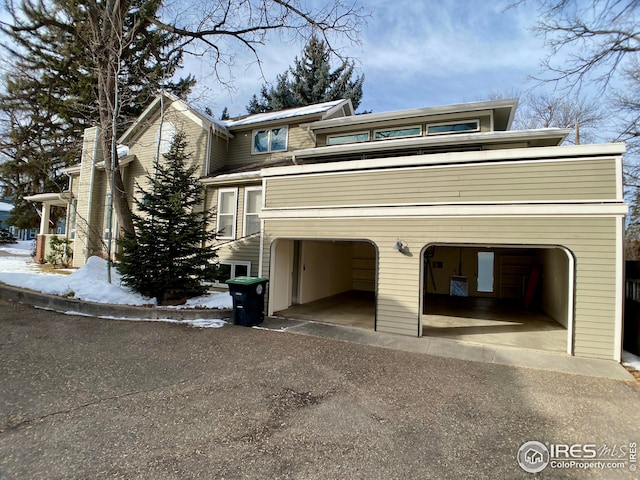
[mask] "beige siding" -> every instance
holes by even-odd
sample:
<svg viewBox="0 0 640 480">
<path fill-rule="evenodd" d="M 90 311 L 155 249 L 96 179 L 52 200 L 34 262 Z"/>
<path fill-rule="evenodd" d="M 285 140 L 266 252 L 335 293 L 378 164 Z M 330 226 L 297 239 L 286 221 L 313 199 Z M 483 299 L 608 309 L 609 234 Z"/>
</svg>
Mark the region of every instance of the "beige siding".
<svg viewBox="0 0 640 480">
<path fill-rule="evenodd" d="M 228 165 L 233 166 L 239 166 L 257 164 L 266 164 L 281 160 L 289 156 L 291 151 L 299 149 L 310 148 L 316 146 L 312 133 L 303 128 L 293 124 L 288 126 L 288 137 L 287 152 L 252 154 L 252 147 L 253 129 L 249 129 L 237 131 L 233 131 L 235 138 L 231 140 L 229 147 Z"/>
<path fill-rule="evenodd" d="M 259 268 L 259 257 L 260 241 L 259 237 L 252 237 L 246 239 L 224 245 L 217 249 L 218 259 L 220 261 L 236 261 L 251 262 L 251 276 L 258 276 Z"/>
<path fill-rule="evenodd" d="M 157 143 L 161 120 L 160 115 L 156 115 L 150 119 L 145 127 L 130 145 L 130 154 L 135 155 L 136 159 L 125 167 L 125 187 L 131 198 L 137 181 L 143 188 L 147 188 L 148 184 L 145 175 L 153 170 L 157 152 Z M 208 138 L 207 130 L 170 104 L 165 113 L 164 122 L 171 122 L 178 131 L 183 132 L 186 136 L 187 147 L 186 151 L 190 156 L 190 164 L 196 164 L 200 166 L 200 170 L 195 173 L 199 176 L 204 176 L 206 167 L 207 159 L 206 153 Z"/>
<path fill-rule="evenodd" d="M 99 129 L 95 127 L 84 130 L 84 134 L 80 173 L 77 179 L 77 195 L 76 236 L 74 242 L 74 254 L 73 265 L 79 267 L 84 265 L 88 257 L 100 251 L 102 228 L 102 206 L 106 186 L 102 184 L 107 181 L 103 172 L 95 168 L 94 164 L 103 161 L 102 150 L 98 137 Z"/>
<path fill-rule="evenodd" d="M 220 188 L 237 188 L 238 194 L 236 221 L 236 238 L 233 240 L 221 240 L 213 242 L 213 246 L 217 248 L 218 256 L 219 260 L 232 261 L 247 261 L 251 262 L 251 275 L 258 276 L 259 261 L 258 263 L 259 255 L 260 240 L 258 236 L 254 236 L 242 239 L 244 222 L 244 206 L 245 188 L 248 186 L 260 186 L 259 182 L 250 185 L 232 186 L 225 186 Z M 218 189 L 209 187 L 206 191 L 206 204 L 209 209 L 217 210 L 218 196 Z M 215 220 L 214 215 L 214 224 L 210 227 L 216 230 Z"/>
<path fill-rule="evenodd" d="M 208 173 L 214 172 L 222 168 L 226 165 L 228 151 L 230 143 L 234 140 L 221 135 L 212 134 L 208 169 Z"/>
<path fill-rule="evenodd" d="M 378 267 L 377 331 L 418 335 L 420 308 L 420 271 L 421 251 L 428 243 L 477 243 L 491 245 L 565 246 L 575 255 L 575 355 L 612 359 L 614 348 L 615 276 L 616 222 L 614 218 L 582 218 L 393 218 L 327 219 L 265 220 L 264 269 L 268 275 L 270 246 L 276 238 L 294 238 L 369 239 L 377 245 L 379 254 Z M 403 255 L 391 248 L 399 237 L 408 243 L 410 255 Z"/>
<path fill-rule="evenodd" d="M 443 167 L 394 169 L 338 174 L 306 175 L 268 179 L 267 208 L 330 206 L 451 203 L 556 200 L 610 200 L 616 198 L 616 172 L 614 159 L 596 159 L 598 160 L 508 163 Z"/>
</svg>

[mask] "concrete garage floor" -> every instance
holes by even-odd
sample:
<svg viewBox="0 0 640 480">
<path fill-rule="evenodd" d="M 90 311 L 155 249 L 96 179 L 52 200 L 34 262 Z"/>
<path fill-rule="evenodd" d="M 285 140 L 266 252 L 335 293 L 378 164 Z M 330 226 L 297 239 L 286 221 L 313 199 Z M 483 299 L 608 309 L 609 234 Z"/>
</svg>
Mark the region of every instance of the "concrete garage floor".
<svg viewBox="0 0 640 480">
<path fill-rule="evenodd" d="M 423 336 L 441 338 L 475 343 L 532 349 L 560 353 L 566 352 L 567 338 L 567 330 L 544 313 L 523 308 L 488 298 L 454 297 L 443 296 L 428 296 L 425 305 L 427 313 L 422 316 L 423 328 Z M 277 317 L 310 321 L 374 330 L 375 296 L 373 292 L 350 291 L 300 305 L 296 305 L 274 313 Z"/>
<path fill-rule="evenodd" d="M 375 292 L 349 291 L 300 305 L 294 305 L 285 310 L 274 312 L 275 316 L 291 319 L 296 319 L 343 325 L 373 330 L 375 318 Z"/>
<path fill-rule="evenodd" d="M 490 344 L 557 352 L 567 352 L 567 329 L 542 312 L 534 310 L 526 310 L 520 306 L 489 298 L 455 297 L 440 295 L 428 297 L 425 302 L 425 313 L 422 317 L 423 335 L 477 343 Z"/>
</svg>

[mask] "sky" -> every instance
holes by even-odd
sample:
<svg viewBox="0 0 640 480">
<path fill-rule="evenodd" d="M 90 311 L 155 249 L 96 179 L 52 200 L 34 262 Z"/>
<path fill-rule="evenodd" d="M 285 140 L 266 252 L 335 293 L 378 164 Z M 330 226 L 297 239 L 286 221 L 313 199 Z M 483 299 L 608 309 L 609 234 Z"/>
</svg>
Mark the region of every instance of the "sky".
<svg viewBox="0 0 640 480">
<path fill-rule="evenodd" d="M 345 53 L 356 61 L 357 72 L 365 75 L 363 100 L 359 109 L 379 112 L 441 105 L 486 99 L 491 93 L 522 92 L 536 85 L 529 77 L 540 73 L 540 63 L 546 52 L 542 40 L 529 29 L 536 22 L 536 12 L 532 4 L 508 8 L 511 2 L 500 0 L 485 1 L 471 0 L 356 0 L 370 15 L 360 33 L 361 44 L 338 43 Z M 304 42 L 285 42 L 274 36 L 258 52 L 263 62 L 262 73 L 247 51 L 236 50 L 235 66 L 229 71 L 233 89 L 223 87 L 213 79 L 207 63 L 191 58 L 186 59 L 184 71 L 195 75 L 199 82 L 193 101 L 200 106 L 209 106 L 217 117 L 226 105 L 231 116 L 245 114 L 251 96 L 259 91 L 262 84 L 273 81 L 277 74 L 284 72 L 302 52 Z"/>
</svg>

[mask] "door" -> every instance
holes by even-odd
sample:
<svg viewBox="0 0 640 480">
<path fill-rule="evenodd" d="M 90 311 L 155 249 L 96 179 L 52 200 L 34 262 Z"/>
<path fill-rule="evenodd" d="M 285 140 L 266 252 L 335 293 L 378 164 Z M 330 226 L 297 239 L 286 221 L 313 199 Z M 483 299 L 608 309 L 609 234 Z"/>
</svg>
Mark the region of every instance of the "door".
<svg viewBox="0 0 640 480">
<path fill-rule="evenodd" d="M 494 293 L 494 252 L 478 252 L 477 257 L 477 291 L 485 293 Z"/>
</svg>

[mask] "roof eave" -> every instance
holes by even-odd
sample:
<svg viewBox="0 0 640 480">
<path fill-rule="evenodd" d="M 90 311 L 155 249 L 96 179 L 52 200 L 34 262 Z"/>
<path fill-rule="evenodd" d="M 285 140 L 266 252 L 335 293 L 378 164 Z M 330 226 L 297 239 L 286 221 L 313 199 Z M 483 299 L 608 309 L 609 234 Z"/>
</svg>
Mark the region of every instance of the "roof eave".
<svg viewBox="0 0 640 480">
<path fill-rule="evenodd" d="M 401 120 L 429 116 L 469 112 L 470 113 L 500 109 L 511 108 L 510 118 L 512 119 L 518 103 L 518 99 L 506 99 L 504 100 L 496 100 L 457 104 L 433 107 L 426 107 L 414 109 L 357 115 L 333 119 L 316 121 L 309 124 L 309 127 L 313 130 L 319 130 L 339 127 L 350 126 L 394 120 Z"/>
<path fill-rule="evenodd" d="M 498 142 L 502 143 L 531 140 L 550 139 L 556 141 L 559 146 L 571 131 L 571 129 L 549 129 L 539 130 L 506 131 L 430 136 L 426 136 L 392 140 L 376 141 L 320 147 L 291 151 L 292 158 L 321 157 L 342 154 L 357 153 L 369 151 L 380 151 L 404 148 L 438 146 L 452 146 L 476 143 L 485 144 Z"/>
</svg>

